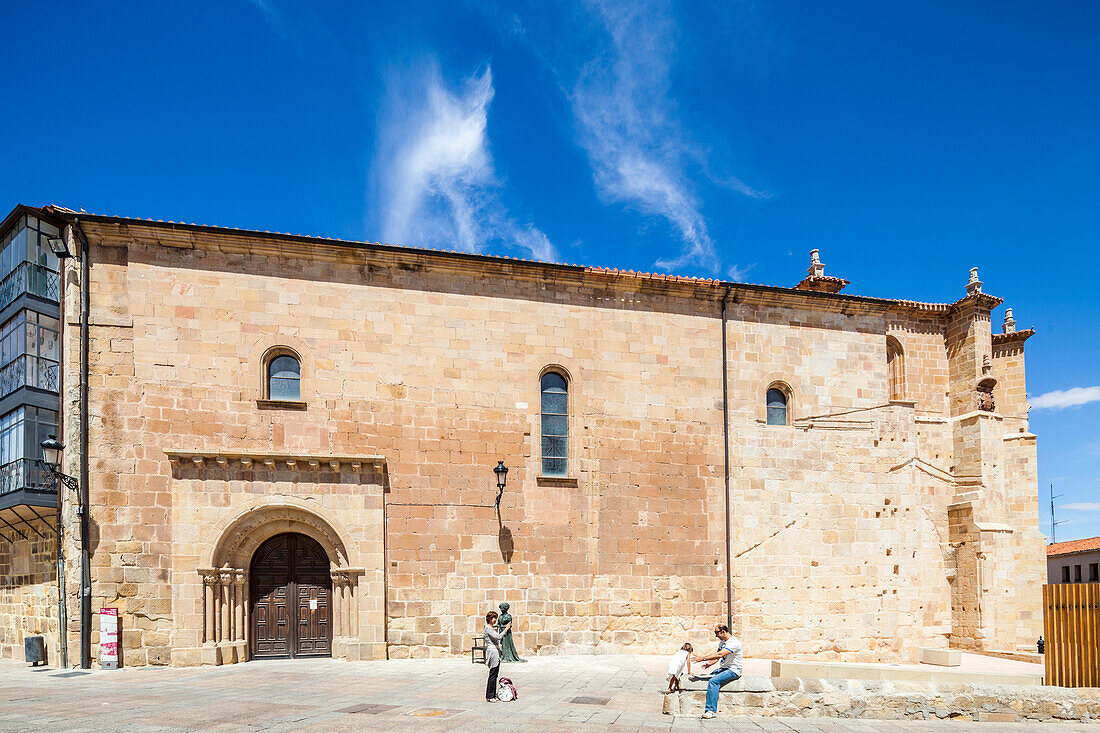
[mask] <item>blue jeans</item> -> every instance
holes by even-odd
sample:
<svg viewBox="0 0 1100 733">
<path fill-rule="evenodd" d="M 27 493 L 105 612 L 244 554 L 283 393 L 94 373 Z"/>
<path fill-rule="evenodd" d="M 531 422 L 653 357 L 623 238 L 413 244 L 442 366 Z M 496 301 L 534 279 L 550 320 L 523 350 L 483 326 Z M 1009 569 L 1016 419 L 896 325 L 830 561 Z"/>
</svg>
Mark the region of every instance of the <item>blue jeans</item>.
<svg viewBox="0 0 1100 733">
<path fill-rule="evenodd" d="M 740 674 L 731 669 L 726 669 L 713 675 L 708 682 L 705 707 L 705 711 L 717 712 L 717 707 L 720 688 L 729 682 L 740 678 Z"/>
</svg>

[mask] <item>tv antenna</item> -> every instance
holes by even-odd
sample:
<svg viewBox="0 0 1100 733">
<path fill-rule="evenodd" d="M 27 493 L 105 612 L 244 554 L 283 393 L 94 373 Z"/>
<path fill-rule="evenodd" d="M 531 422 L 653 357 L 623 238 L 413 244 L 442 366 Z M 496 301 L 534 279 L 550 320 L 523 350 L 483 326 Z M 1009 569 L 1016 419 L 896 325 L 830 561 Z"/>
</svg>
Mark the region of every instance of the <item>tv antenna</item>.
<svg viewBox="0 0 1100 733">
<path fill-rule="evenodd" d="M 1053 494 L 1053 483 L 1051 483 L 1050 487 L 1051 527 L 1051 544 L 1056 544 L 1056 527 L 1061 524 L 1065 523 L 1065 521 L 1056 521 L 1055 516 L 1055 507 L 1054 500 L 1063 496 L 1061 494 L 1057 496 Z"/>
</svg>

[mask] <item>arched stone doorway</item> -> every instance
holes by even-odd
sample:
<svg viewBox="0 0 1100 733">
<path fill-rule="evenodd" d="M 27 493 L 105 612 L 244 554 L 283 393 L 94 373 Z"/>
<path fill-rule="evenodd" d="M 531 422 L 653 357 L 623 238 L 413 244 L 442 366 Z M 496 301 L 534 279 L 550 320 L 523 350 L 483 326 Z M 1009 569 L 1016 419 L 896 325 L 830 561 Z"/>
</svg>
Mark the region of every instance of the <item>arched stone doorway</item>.
<svg viewBox="0 0 1100 733">
<path fill-rule="evenodd" d="M 279 497 L 277 504 L 268 497 L 226 519 L 212 533 L 218 539 L 205 549 L 197 569 L 203 581 L 202 597 L 201 664 L 229 664 L 257 657 L 326 656 L 357 659 L 375 655 L 372 642 L 363 643 L 376 632 L 360 614 L 363 568 L 353 565 L 357 557 L 347 532 L 325 510 L 290 497 Z M 303 618 L 291 600 L 320 615 L 327 591 L 327 624 L 315 624 L 304 636 L 310 644 L 286 647 L 256 643 L 257 585 L 254 575 L 258 570 L 269 575 L 263 587 L 283 587 L 288 595 L 285 621 L 302 625 Z M 279 546 L 278 538 L 294 536 L 293 546 L 310 557 L 298 560 L 308 578 L 293 581 L 306 591 L 291 586 L 292 573 L 289 539 L 283 553 L 287 557 L 281 570 L 272 550 Z M 275 609 L 269 602 L 264 608 L 269 614 Z M 305 614 L 306 626 L 316 620 Z M 296 639 L 288 629 L 283 638 Z M 318 609 L 311 609 L 312 601 L 317 601 Z M 279 639 L 277 634 L 265 640 Z"/>
<path fill-rule="evenodd" d="M 332 579 L 329 560 L 324 550 L 318 542 L 301 533 L 282 533 L 263 542 L 253 555 L 250 566 L 250 587 L 251 657 L 256 658 L 286 658 L 331 656 L 333 632 L 332 617 Z"/>
</svg>

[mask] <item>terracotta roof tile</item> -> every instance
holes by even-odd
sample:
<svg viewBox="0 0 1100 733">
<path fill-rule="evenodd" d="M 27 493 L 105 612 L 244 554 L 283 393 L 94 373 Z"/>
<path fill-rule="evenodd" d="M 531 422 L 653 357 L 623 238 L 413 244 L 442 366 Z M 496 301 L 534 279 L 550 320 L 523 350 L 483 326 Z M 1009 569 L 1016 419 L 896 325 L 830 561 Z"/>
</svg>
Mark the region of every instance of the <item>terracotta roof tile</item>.
<svg viewBox="0 0 1100 733">
<path fill-rule="evenodd" d="M 997 345 L 1019 341 L 1021 342 L 1026 340 L 1035 333 L 1035 329 L 1024 329 L 1008 333 L 996 333 L 992 334 L 992 344 Z"/>
<path fill-rule="evenodd" d="M 481 258 L 487 260 L 504 260 L 559 267 L 570 267 L 593 273 L 600 273 L 636 279 L 663 280 L 672 282 L 693 283 L 710 286 L 731 286 L 806 293 L 811 291 L 772 285 L 724 281 L 719 279 L 645 272 L 598 266 L 573 265 L 516 257 L 480 254 L 448 249 L 417 246 L 397 245 L 381 242 L 346 240 L 328 237 L 256 230 L 151 219 L 147 218 L 106 215 L 83 211 L 78 212 L 63 206 L 51 205 L 44 207 L 70 216 L 85 217 L 104 222 L 192 227 L 196 229 L 221 231 L 240 234 L 262 234 L 285 237 L 292 237 L 316 241 L 422 251 Z M 942 314 L 950 312 L 956 304 L 925 302 L 841 293 L 829 293 L 844 300 L 894 305 L 916 310 Z M 993 296 L 984 296 L 1000 303 L 1000 299 Z"/>
<path fill-rule="evenodd" d="M 1089 538 L 1052 544 L 1047 546 L 1047 557 L 1064 555 L 1088 551 L 1100 550 L 1100 537 Z"/>
</svg>

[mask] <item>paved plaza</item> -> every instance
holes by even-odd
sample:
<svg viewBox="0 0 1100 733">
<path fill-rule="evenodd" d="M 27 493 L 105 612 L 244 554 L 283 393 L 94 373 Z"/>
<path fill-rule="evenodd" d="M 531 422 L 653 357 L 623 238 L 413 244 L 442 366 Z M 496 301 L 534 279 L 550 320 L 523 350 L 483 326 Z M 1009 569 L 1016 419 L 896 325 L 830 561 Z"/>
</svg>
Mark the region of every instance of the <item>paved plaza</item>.
<svg viewBox="0 0 1100 733">
<path fill-rule="evenodd" d="M 521 697 L 515 703 L 484 704 L 485 667 L 458 659 L 351 662 L 328 660 L 265 661 L 217 668 L 142 668 L 87 672 L 7 666 L 0 669 L 0 731 L 315 731 L 328 733 L 357 730 L 416 731 L 657 731 L 702 730 L 745 731 L 850 731 L 890 733 L 900 731 L 1025 731 L 1039 726 L 1032 724 L 757 718 L 702 720 L 661 714 L 664 657 L 624 656 L 541 657 L 524 664 L 504 664 L 501 675 L 515 680 Z M 1100 730 L 1098 726 L 1073 723 L 1040 724 L 1056 731 Z"/>
</svg>

